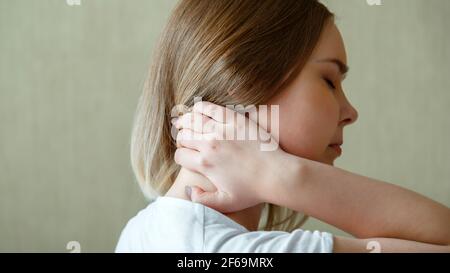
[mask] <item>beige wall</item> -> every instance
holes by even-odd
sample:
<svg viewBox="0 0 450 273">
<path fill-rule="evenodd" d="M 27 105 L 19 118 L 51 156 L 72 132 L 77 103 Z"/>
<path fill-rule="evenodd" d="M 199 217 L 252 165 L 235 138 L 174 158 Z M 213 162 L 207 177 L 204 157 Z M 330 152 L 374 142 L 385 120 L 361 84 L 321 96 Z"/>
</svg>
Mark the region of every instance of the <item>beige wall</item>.
<svg viewBox="0 0 450 273">
<path fill-rule="evenodd" d="M 175 1 L 159 0 L 81 0 L 81 6 L 68 6 L 64 0 L 0 0 L 0 251 L 50 251 L 65 252 L 67 241 L 79 241 L 83 252 L 113 250 L 120 232 L 127 220 L 146 204 L 134 180 L 129 161 L 128 147 L 132 117 L 149 59 L 151 48 Z M 450 25 L 450 0 L 382 0 L 382 6 L 368 6 L 364 0 L 325 1 L 338 16 L 338 23 L 346 43 L 351 70 L 345 85 L 348 98 L 359 111 L 359 121 L 345 131 L 344 155 L 335 165 L 354 172 L 398 184 L 417 191 L 450 206 L 450 109 L 450 76 L 450 40 L 446 26 Z M 343 233 L 313 219 L 305 227 Z"/>
</svg>

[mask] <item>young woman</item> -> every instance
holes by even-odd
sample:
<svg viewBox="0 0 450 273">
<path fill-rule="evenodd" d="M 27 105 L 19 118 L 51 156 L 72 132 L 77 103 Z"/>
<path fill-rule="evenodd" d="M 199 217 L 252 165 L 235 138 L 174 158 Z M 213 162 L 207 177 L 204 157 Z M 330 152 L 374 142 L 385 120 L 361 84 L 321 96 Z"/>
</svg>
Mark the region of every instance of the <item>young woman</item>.
<svg viewBox="0 0 450 273">
<path fill-rule="evenodd" d="M 339 146 L 343 141 L 343 128 L 357 120 L 357 112 L 346 99 L 341 83 L 347 71 L 345 47 L 331 13 L 316 0 L 197 1 L 183 0 L 176 6 L 155 53 L 152 67 L 137 109 L 131 147 L 132 167 L 146 196 L 157 199 L 129 221 L 121 235 L 116 251 L 197 252 L 296 252 L 369 251 L 367 247 L 376 243 L 384 251 L 449 251 L 450 235 L 450 214 L 448 208 L 416 194 L 389 184 L 356 175 L 331 166 L 340 152 Z M 206 103 L 196 104 L 192 113 L 183 116 L 176 124 L 180 130 L 176 144 L 172 138 L 171 118 L 174 107 L 180 105 L 192 106 L 195 96 L 219 105 L 279 105 L 279 134 L 276 140 L 281 149 L 270 152 L 260 152 L 260 141 L 217 141 L 221 127 L 236 129 L 237 125 L 213 110 L 225 110 L 217 106 L 200 107 Z M 305 218 L 303 213 L 322 219 L 362 239 L 345 238 L 318 231 L 311 232 L 299 229 Z M 190 122 L 193 118 L 212 125 L 206 131 L 198 130 L 198 123 Z M 249 121 L 250 127 L 261 127 L 271 133 L 274 124 L 259 124 Z M 182 136 L 195 134 L 210 140 L 188 140 Z M 192 197 L 185 194 L 185 186 L 194 186 Z"/>
</svg>

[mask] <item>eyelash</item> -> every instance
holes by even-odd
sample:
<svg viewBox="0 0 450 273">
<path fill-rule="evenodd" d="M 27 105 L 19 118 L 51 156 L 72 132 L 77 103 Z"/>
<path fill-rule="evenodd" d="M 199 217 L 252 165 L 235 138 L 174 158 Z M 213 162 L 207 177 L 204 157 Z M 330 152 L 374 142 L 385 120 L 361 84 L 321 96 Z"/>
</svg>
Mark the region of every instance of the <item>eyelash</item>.
<svg viewBox="0 0 450 273">
<path fill-rule="evenodd" d="M 324 80 L 327 84 L 328 86 L 334 90 L 336 89 L 336 87 L 331 80 L 330 80 L 326 78 L 324 78 Z"/>
</svg>

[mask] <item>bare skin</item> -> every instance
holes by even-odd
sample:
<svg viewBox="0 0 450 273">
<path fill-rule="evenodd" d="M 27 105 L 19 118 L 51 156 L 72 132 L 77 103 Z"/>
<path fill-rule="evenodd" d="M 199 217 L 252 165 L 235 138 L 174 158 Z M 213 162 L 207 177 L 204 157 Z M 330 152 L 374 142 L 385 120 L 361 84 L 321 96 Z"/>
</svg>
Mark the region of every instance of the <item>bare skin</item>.
<svg viewBox="0 0 450 273">
<path fill-rule="evenodd" d="M 341 84 L 346 72 L 346 57 L 342 39 L 335 25 L 331 24 L 326 27 L 320 40 L 310 59 L 296 80 L 285 90 L 280 91 L 268 104 L 280 105 L 280 146 L 284 152 L 274 152 L 269 156 L 261 154 L 250 141 L 243 144 L 236 141 L 210 142 L 180 140 L 175 159 L 183 168 L 170 190 L 166 195 L 189 200 L 185 192 L 185 186 L 193 186 L 192 199 L 221 211 L 231 219 L 251 230 L 256 230 L 264 201 L 306 213 L 338 227 L 362 239 L 334 236 L 334 252 L 368 252 L 368 243 L 375 241 L 382 244 L 383 252 L 450 252 L 448 227 L 450 223 L 450 214 L 448 208 L 413 192 L 383 182 L 353 174 L 331 166 L 340 153 L 329 145 L 342 142 L 344 127 L 356 121 L 357 113 L 344 96 Z M 182 130 L 188 130 L 187 117 L 180 119 Z M 416 213 L 424 221 L 417 225 Z M 203 158 L 210 160 L 208 169 L 204 164 Z M 236 163 L 237 153 L 240 161 Z M 206 116 L 213 117 L 203 112 Z"/>
<path fill-rule="evenodd" d="M 280 145 L 285 151 L 302 157 L 332 165 L 337 157 L 333 149 L 327 145 L 343 140 L 343 128 L 357 120 L 358 113 L 348 101 L 340 88 L 340 84 L 345 75 L 335 63 L 322 60 L 337 59 L 346 65 L 346 55 L 343 40 L 337 27 L 330 23 L 324 30 L 318 43 L 307 64 L 293 83 L 270 100 L 268 104 L 280 105 Z M 214 190 L 215 186 L 206 178 L 183 167 L 179 175 L 165 196 L 187 199 L 184 186 L 191 185 L 197 185 L 206 190 Z M 263 207 L 262 204 L 225 215 L 250 230 L 256 230 Z M 324 78 L 332 82 L 339 91 L 330 90 L 330 83 L 324 80 Z"/>
</svg>

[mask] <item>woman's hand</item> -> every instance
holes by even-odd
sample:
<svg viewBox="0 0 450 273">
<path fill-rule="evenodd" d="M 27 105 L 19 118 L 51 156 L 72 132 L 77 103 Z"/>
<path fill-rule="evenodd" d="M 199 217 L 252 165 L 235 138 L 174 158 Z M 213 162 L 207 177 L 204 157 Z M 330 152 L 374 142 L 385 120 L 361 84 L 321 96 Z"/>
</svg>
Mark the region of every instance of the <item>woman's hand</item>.
<svg viewBox="0 0 450 273">
<path fill-rule="evenodd" d="M 175 161 L 183 167 L 201 174 L 210 180 L 218 190 L 214 192 L 206 192 L 198 187 L 191 187 L 191 200 L 225 213 L 237 211 L 265 202 L 269 202 L 271 197 L 277 194 L 276 188 L 283 186 L 276 183 L 289 173 L 288 168 L 292 166 L 291 170 L 295 170 L 295 164 L 291 163 L 293 157 L 280 149 L 275 139 L 251 119 L 233 110 L 203 101 L 195 104 L 192 112 L 183 115 L 173 124 L 180 130 L 177 136 L 177 149 L 175 155 Z M 263 145 L 276 143 L 276 149 L 269 151 L 264 151 Z M 245 139 L 237 139 L 236 134 L 244 134 Z"/>
</svg>

